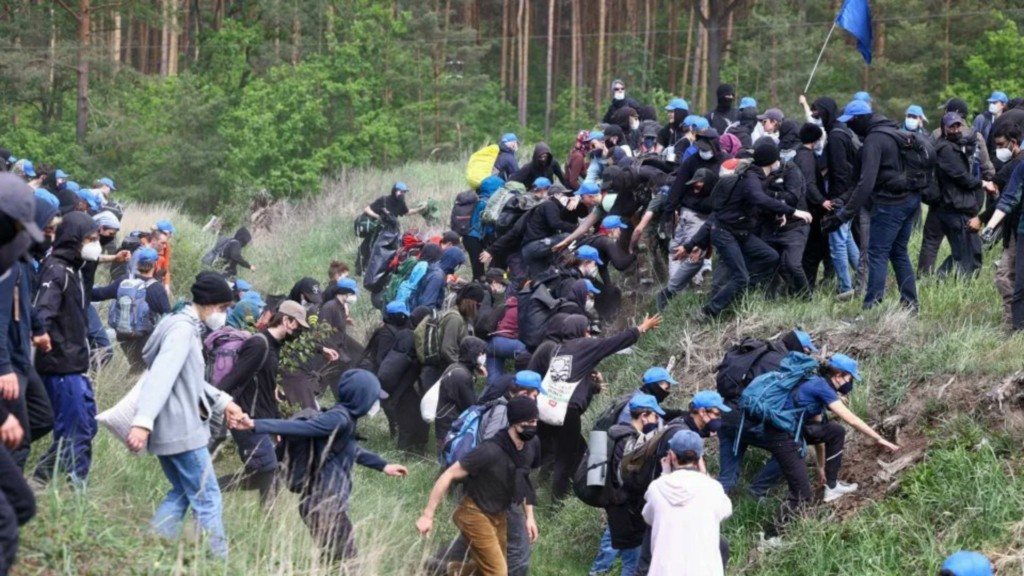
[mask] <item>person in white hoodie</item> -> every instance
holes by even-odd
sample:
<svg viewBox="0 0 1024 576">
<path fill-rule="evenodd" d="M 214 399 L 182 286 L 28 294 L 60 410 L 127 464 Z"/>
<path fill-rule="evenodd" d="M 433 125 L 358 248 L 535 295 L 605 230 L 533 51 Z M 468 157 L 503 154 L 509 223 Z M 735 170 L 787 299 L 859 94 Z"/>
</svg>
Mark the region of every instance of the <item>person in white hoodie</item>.
<svg viewBox="0 0 1024 576">
<path fill-rule="evenodd" d="M 644 519 L 652 528 L 652 560 L 647 576 L 723 576 L 724 570 L 719 544 L 720 524 L 732 514 L 732 505 L 719 482 L 707 474 L 703 459 L 703 441 L 699 435 L 689 430 L 676 432 L 669 442 L 670 451 L 662 461 L 663 475 L 651 484 L 646 494 L 646 503 L 642 512 Z"/>
</svg>

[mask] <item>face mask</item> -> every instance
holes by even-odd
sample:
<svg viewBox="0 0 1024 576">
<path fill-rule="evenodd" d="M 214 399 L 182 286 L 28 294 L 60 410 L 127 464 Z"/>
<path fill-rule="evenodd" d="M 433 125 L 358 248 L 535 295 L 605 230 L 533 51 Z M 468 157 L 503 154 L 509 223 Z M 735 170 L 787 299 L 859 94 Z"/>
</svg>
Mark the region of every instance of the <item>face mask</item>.
<svg viewBox="0 0 1024 576">
<path fill-rule="evenodd" d="M 623 91 L 619 91 L 621 92 L 615 92 L 613 97 L 615 101 L 620 101 L 624 100 L 625 96 L 625 92 Z"/>
<path fill-rule="evenodd" d="M 775 172 L 779 171 L 781 167 L 781 163 L 780 161 L 776 161 L 775 163 L 771 165 L 770 170 L 771 172 Z"/>
<path fill-rule="evenodd" d="M 655 398 L 660 405 L 670 395 L 670 391 L 663 389 L 658 383 L 653 385 L 645 386 L 645 391 L 649 394 L 655 397 Z"/>
<path fill-rule="evenodd" d="M 652 423 L 647 423 L 643 425 L 642 432 L 645 434 L 649 434 L 658 430 L 660 426 L 658 422 L 654 422 Z"/>
<path fill-rule="evenodd" d="M 592 278 L 596 278 L 599 273 L 598 266 L 589 266 L 582 271 L 585 277 Z"/>
<path fill-rule="evenodd" d="M 780 156 L 782 161 L 787 163 L 791 161 L 795 158 L 796 151 L 791 150 L 789 151 L 783 151 Z"/>
<path fill-rule="evenodd" d="M 996 148 L 996 156 L 999 161 L 1004 163 L 1009 162 L 1012 158 L 1013 154 L 1011 149 L 1006 148 Z"/>
<path fill-rule="evenodd" d="M 357 302 L 358 298 L 358 296 L 354 294 L 351 294 L 347 296 L 347 303 L 351 305 L 353 305 Z"/>
<path fill-rule="evenodd" d="M 905 119 L 905 127 L 910 131 L 914 131 L 918 130 L 919 126 L 919 119 L 909 117 Z"/>
<path fill-rule="evenodd" d="M 380 400 L 378 399 L 371 407 L 368 411 L 367 414 L 368 417 L 372 418 L 378 414 L 381 410 Z"/>
<path fill-rule="evenodd" d="M 84 245 L 81 252 L 82 259 L 86 261 L 98 261 L 99 258 L 102 252 L 102 248 L 99 241 L 94 241 Z"/>
<path fill-rule="evenodd" d="M 699 155 L 701 159 L 706 161 L 711 160 L 714 156 L 714 152 L 710 150 L 707 151 L 701 151 L 700 150 Z"/>
<path fill-rule="evenodd" d="M 485 354 L 482 354 L 478 355 L 476 360 L 478 366 L 484 366 L 486 363 L 487 355 Z"/>
<path fill-rule="evenodd" d="M 534 425 L 527 425 L 518 430 L 518 435 L 523 442 L 529 441 L 536 437 L 538 429 L 538 427 Z"/>
<path fill-rule="evenodd" d="M 723 423 L 721 419 L 717 418 L 716 419 L 710 420 L 705 426 L 704 430 L 709 434 L 717 434 L 720 430 Z"/>
<path fill-rule="evenodd" d="M 630 122 L 630 129 L 636 131 L 639 127 L 640 123 L 638 119 L 631 119 Z"/>
<path fill-rule="evenodd" d="M 590 299 L 586 300 L 585 309 L 588 313 L 594 310 L 594 301 Z"/>
<path fill-rule="evenodd" d="M 226 324 L 227 314 L 223 311 L 218 311 L 207 316 L 203 321 L 208 328 L 215 331 L 221 328 Z"/>
<path fill-rule="evenodd" d="M 852 378 L 850 381 L 841 386 L 838 390 L 839 393 L 843 395 L 848 395 L 852 393 L 854 384 Z"/>
<path fill-rule="evenodd" d="M 994 115 L 999 114 L 1000 110 L 1000 104 L 996 103 L 990 103 L 988 107 L 988 111 L 992 114 Z"/>
<path fill-rule="evenodd" d="M 814 153 L 820 156 L 823 152 L 824 147 L 824 143 L 820 140 L 814 144 Z"/>
<path fill-rule="evenodd" d="M 656 138 L 652 138 L 648 137 L 644 139 L 644 147 L 647 148 L 654 148 L 654 147 L 656 143 Z"/>
</svg>

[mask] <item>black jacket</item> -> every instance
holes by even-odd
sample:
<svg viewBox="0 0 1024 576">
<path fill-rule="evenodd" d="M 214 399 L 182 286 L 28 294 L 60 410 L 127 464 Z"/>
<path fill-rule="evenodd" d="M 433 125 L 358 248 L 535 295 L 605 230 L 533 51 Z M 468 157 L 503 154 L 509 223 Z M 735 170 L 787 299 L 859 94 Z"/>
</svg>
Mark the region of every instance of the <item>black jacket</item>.
<svg viewBox="0 0 1024 576">
<path fill-rule="evenodd" d="M 12 266 L 9 273 L 0 282 L 0 376 L 14 372 L 26 377 L 31 369 L 32 295 L 31 287 L 34 274 L 31 264 L 20 260 Z"/>
<path fill-rule="evenodd" d="M 641 545 L 648 527 L 642 516 L 642 512 L 645 502 L 644 495 L 625 489 L 622 485 L 617 473 L 612 480 L 612 504 L 605 508 L 606 512 L 612 547 L 616 549 L 627 549 Z M 608 471 L 618 471 L 626 452 L 627 445 L 636 440 L 640 433 L 630 424 L 614 424 L 608 431 L 609 437 L 615 441 Z"/>
<path fill-rule="evenodd" d="M 818 168 L 817 157 L 813 151 L 801 145 L 797 150 L 796 155 L 792 162 L 800 171 L 804 179 L 805 189 L 805 196 L 809 207 L 820 209 L 825 200 L 822 191 L 822 178 L 821 173 Z"/>
<path fill-rule="evenodd" d="M 971 174 L 968 152 L 964 146 L 942 137 L 935 142 L 936 164 L 936 175 L 940 196 L 938 208 L 943 211 L 961 213 L 972 217 L 978 214 L 983 206 L 984 198 L 980 180 Z"/>
<path fill-rule="evenodd" d="M 703 160 L 698 153 L 694 154 L 683 160 L 676 171 L 674 180 L 669 193 L 667 213 L 671 214 L 684 207 L 689 209 L 705 217 L 711 213 L 710 191 L 714 187 L 706 184 L 704 189 L 705 193 L 698 195 L 694 194 L 692 186 L 687 185 L 699 168 L 707 168 L 717 175 L 722 163 L 730 157 L 720 150 L 717 140 L 711 142 L 716 154 L 711 160 Z"/>
<path fill-rule="evenodd" d="M 860 165 L 858 182 L 850 200 L 843 209 L 840 218 L 844 221 L 852 220 L 861 208 L 874 204 L 895 204 L 904 200 L 909 192 L 888 190 L 886 184 L 901 176 L 899 147 L 895 138 L 879 129 L 884 128 L 898 129 L 898 124 L 879 114 L 874 114 L 869 122 L 869 128 L 859 155 Z"/>
<path fill-rule="evenodd" d="M 531 189 L 537 178 L 544 177 L 553 182 L 556 177 L 567 188 L 569 185 L 561 167 L 551 152 L 550 147 L 545 143 L 538 143 L 534 149 L 532 160 L 521 167 L 511 176 L 509 180 L 523 183 L 527 190 Z M 541 157 L 547 156 L 546 161 Z"/>
<path fill-rule="evenodd" d="M 398 404 L 400 398 L 406 394 L 418 394 L 415 387 L 421 369 L 416 352 L 414 331 L 410 328 L 404 328 L 395 333 L 392 347 L 386 352 L 377 372 L 378 377 L 385 392 L 389 394 L 394 405 Z M 433 382 L 424 384 L 429 387 Z"/>
<path fill-rule="evenodd" d="M 641 106 L 636 100 L 631 97 L 627 96 L 624 99 L 618 100 L 613 99 L 602 119 L 602 124 L 612 124 L 615 112 L 624 107 L 630 107 L 634 109 L 639 110 Z"/>
<path fill-rule="evenodd" d="M 560 356 L 567 356 L 572 359 L 569 363 L 571 368 L 566 382 L 579 382 L 568 405 L 584 413 L 600 387 L 594 380 L 592 376 L 599 363 L 607 357 L 638 342 L 640 331 L 635 327 L 606 338 L 584 338 L 580 337 L 560 343 L 548 341 L 538 347 L 530 362 L 529 369 L 542 375 L 546 374 L 553 358 Z"/>
<path fill-rule="evenodd" d="M 826 97 L 816 99 L 813 105 L 818 114 L 821 121 L 823 130 L 827 133 L 827 141 L 823 154 L 826 159 L 827 167 L 827 189 L 826 198 L 831 199 L 841 199 L 844 203 L 848 202 L 856 183 L 857 154 L 853 140 L 853 134 L 845 124 L 838 121 L 838 109 L 834 100 Z"/>
<path fill-rule="evenodd" d="M 806 184 L 800 169 L 792 163 L 786 163 L 780 171 L 772 172 L 766 179 L 765 191 L 771 197 L 782 202 L 795 209 L 805 211 L 809 210 L 806 198 Z M 767 231 L 786 231 L 807 225 L 805 221 L 795 218 L 787 218 L 784 226 L 780 227 L 775 219 L 771 217 L 765 221 Z"/>
<path fill-rule="evenodd" d="M 452 424 L 463 411 L 477 403 L 474 371 L 476 367 L 477 356 L 486 352 L 485 344 L 479 339 L 471 338 L 462 340 L 460 345 L 458 362 L 448 367 L 441 377 L 435 426 L 435 438 L 441 440 L 446 436 Z M 429 386 L 433 383 L 424 383 Z"/>
<path fill-rule="evenodd" d="M 567 210 L 557 198 L 548 198 L 521 218 L 528 218 L 526 223 L 521 245 L 525 245 L 533 241 L 551 237 L 561 233 L 571 233 L 577 228 L 580 219 L 586 217 L 588 212 L 585 206 L 581 201 L 575 210 Z"/>
<path fill-rule="evenodd" d="M 231 395 L 244 412 L 255 418 L 279 418 L 279 413 L 275 396 L 279 358 L 279 353 L 282 343 L 274 339 L 266 329 L 247 339 L 239 350 L 236 362 L 231 371 L 225 375 L 220 384 L 222 390 Z"/>
<path fill-rule="evenodd" d="M 224 266 L 225 275 L 234 276 L 237 274 L 237 268 L 240 266 L 246 269 L 251 269 L 251 265 L 242 255 L 242 249 L 250 243 L 252 238 L 250 233 L 245 227 L 241 227 L 236 232 L 234 236 L 225 246 L 221 256 Z"/>
<path fill-rule="evenodd" d="M 52 348 L 49 352 L 39 352 L 36 357 L 36 368 L 40 374 L 81 374 L 88 371 L 89 363 L 88 324 L 85 310 L 87 302 L 80 270 L 84 263 L 80 255 L 85 237 L 97 231 L 98 227 L 89 215 L 79 212 L 72 212 L 65 217 L 58 228 L 52 254 L 41 264 L 40 287 L 34 302 L 41 329 L 50 336 Z"/>
<path fill-rule="evenodd" d="M 767 178 L 762 169 L 752 165 L 743 175 L 720 211 L 714 214 L 714 227 L 734 232 L 748 232 L 759 228 L 762 213 L 770 217 L 784 215 L 791 218 L 796 209 L 766 194 Z"/>
</svg>

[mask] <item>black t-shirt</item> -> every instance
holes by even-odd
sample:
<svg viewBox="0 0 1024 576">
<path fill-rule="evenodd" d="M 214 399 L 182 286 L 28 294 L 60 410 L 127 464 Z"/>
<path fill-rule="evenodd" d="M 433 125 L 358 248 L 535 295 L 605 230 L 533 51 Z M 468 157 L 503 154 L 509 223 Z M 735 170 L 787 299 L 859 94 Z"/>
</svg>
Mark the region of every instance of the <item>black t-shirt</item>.
<svg viewBox="0 0 1024 576">
<path fill-rule="evenodd" d="M 391 195 L 378 197 L 370 206 L 370 209 L 378 215 L 382 215 L 387 214 L 396 219 L 403 216 L 407 215 L 409 211 L 405 201 L 403 197 L 398 197 Z"/>
<path fill-rule="evenodd" d="M 496 515 L 507 510 L 513 504 L 515 493 L 515 463 L 495 440 L 486 440 L 459 461 L 469 475 L 463 482 L 466 493 L 483 513 L 490 515 Z M 539 466 L 539 456 L 538 443 L 536 439 L 524 444 L 522 455 L 532 468 Z M 506 430 L 498 434 L 507 434 Z"/>
</svg>

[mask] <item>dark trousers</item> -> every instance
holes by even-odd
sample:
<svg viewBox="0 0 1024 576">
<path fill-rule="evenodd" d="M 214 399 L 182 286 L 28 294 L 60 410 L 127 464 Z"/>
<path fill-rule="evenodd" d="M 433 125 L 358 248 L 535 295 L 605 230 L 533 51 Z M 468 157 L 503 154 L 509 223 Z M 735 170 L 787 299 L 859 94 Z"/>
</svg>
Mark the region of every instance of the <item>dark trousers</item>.
<svg viewBox="0 0 1024 576">
<path fill-rule="evenodd" d="M 117 341 L 128 362 L 130 372 L 135 373 L 141 372 L 145 370 L 146 366 L 142 356 L 142 350 L 148 338 L 130 338 L 118 336 Z"/>
<path fill-rule="evenodd" d="M 113 348 L 106 327 L 100 318 L 94 304 L 91 304 L 86 307 L 86 311 L 88 326 L 88 338 L 92 353 L 92 361 L 96 367 L 102 367 L 113 358 Z"/>
<path fill-rule="evenodd" d="M 1014 266 L 1015 276 L 1013 293 L 1011 303 L 1012 324 L 1014 330 L 1024 330 L 1024 242 L 1019 237 L 1015 245 L 1016 255 Z"/>
<path fill-rule="evenodd" d="M 812 491 L 807 472 L 804 458 L 801 454 L 801 443 L 796 441 L 791 434 L 767 424 L 764 435 L 759 438 L 751 437 L 750 444 L 769 451 L 774 459 L 778 462 L 781 472 L 787 483 L 789 492 L 781 507 L 774 523 L 766 532 L 766 536 L 774 536 L 789 519 L 800 511 L 804 505 L 812 499 Z"/>
<path fill-rule="evenodd" d="M 756 285 L 764 282 L 773 274 L 779 261 L 779 255 L 756 235 L 748 233 L 734 233 L 717 227 L 711 234 L 712 243 L 719 256 L 719 265 L 728 270 L 728 280 L 724 286 L 713 295 L 705 310 L 710 316 L 717 316 L 751 285 Z"/>
<path fill-rule="evenodd" d="M 832 265 L 831 253 L 827 235 L 822 232 L 820 224 L 820 218 L 825 212 L 819 210 L 814 213 L 814 220 L 810 226 L 802 260 L 802 264 L 809 288 L 813 291 L 817 285 L 819 268 L 822 269 L 822 280 L 827 280 L 834 276 L 834 269 Z"/>
<path fill-rule="evenodd" d="M 940 222 L 938 209 L 933 207 L 929 207 L 923 225 L 921 245 L 918 258 L 917 273 L 919 277 L 923 277 L 933 274 L 937 257 L 943 238 L 942 226 Z"/>
<path fill-rule="evenodd" d="M 12 413 L 16 417 L 24 432 L 21 444 L 16 448 L 10 451 L 11 456 L 19 470 L 23 470 L 29 456 L 32 438 L 28 412 L 27 397 L 28 379 L 25 375 L 15 372 L 19 385 L 19 395 L 17 399 L 9 404 Z"/>
<path fill-rule="evenodd" d="M 727 494 L 731 494 L 738 482 L 742 468 L 743 462 L 748 446 L 745 435 L 739 434 L 739 427 L 723 425 L 718 434 L 720 462 L 719 482 Z M 756 497 L 766 496 L 768 492 L 776 483 L 779 479 L 780 473 L 778 462 L 773 458 L 767 461 L 763 468 L 749 486 L 750 493 Z M 741 436 L 737 450 L 736 442 L 737 434 Z"/>
<path fill-rule="evenodd" d="M 55 416 L 52 444 L 41 459 L 34 475 L 41 480 L 47 481 L 51 479 L 57 465 L 62 475 L 69 475 L 73 482 L 82 482 L 86 480 L 91 466 L 91 456 L 92 440 L 97 431 L 95 398 L 90 380 L 83 374 L 71 374 L 67 375 L 44 375 L 43 381 L 53 407 Z"/>
<path fill-rule="evenodd" d="M 913 218 L 920 204 L 920 196 L 913 194 L 897 204 L 876 204 L 871 215 L 870 237 L 868 247 L 869 271 L 867 289 L 865 293 L 864 308 L 869 309 L 882 301 L 890 262 L 892 263 L 902 304 L 914 308 L 918 307 L 918 302 L 914 272 L 908 253 L 908 245 L 913 228 Z"/>
<path fill-rule="evenodd" d="M 333 561 L 342 561 L 355 558 L 357 554 L 354 535 L 354 527 L 347 514 L 347 493 L 343 496 L 340 489 L 335 491 L 314 488 L 312 493 L 301 500 L 299 507 L 300 516 L 308 527 L 322 554 Z"/>
<path fill-rule="evenodd" d="M 968 217 L 962 213 L 939 211 L 938 218 L 943 237 L 949 242 L 951 253 L 942 264 L 937 272 L 938 276 L 943 277 L 954 271 L 954 265 L 957 273 L 964 277 L 976 276 L 982 265 L 982 247 L 980 236 L 972 231 L 967 227 Z"/>
<path fill-rule="evenodd" d="M 409 387 L 396 393 L 392 404 L 396 420 L 397 432 L 397 448 L 402 451 L 418 453 L 424 453 L 429 435 L 429 425 L 423 421 L 420 411 L 421 396 L 411 384 Z"/>
<path fill-rule="evenodd" d="M 809 283 L 803 267 L 803 258 L 808 239 L 809 226 L 803 225 L 791 229 L 774 232 L 765 238 L 767 244 L 779 254 L 779 273 L 786 279 L 791 293 L 795 295 L 806 295 L 809 291 Z"/>
<path fill-rule="evenodd" d="M 20 470 L 5 447 L 0 444 L 0 574 L 7 575 L 15 563 L 19 540 L 19 528 L 33 518 L 36 512 L 36 502 L 32 491 L 26 482 Z"/>
<path fill-rule="evenodd" d="M 566 412 L 565 419 L 562 426 L 551 426 L 540 422 L 539 429 L 543 452 L 554 456 L 552 474 L 552 495 L 554 500 L 560 500 L 569 495 L 572 477 L 585 451 L 585 443 L 581 434 L 582 420 L 582 414 L 579 409 L 570 406 Z"/>
<path fill-rule="evenodd" d="M 832 422 L 817 424 L 808 424 L 804 426 L 803 436 L 809 445 L 825 444 L 825 464 L 826 484 L 834 489 L 838 480 L 838 474 L 841 467 L 845 438 L 845 429 L 838 423 Z"/>
<path fill-rule="evenodd" d="M 467 252 L 472 270 L 474 280 L 481 281 L 484 279 L 485 271 L 485 267 L 479 258 L 484 249 L 481 239 L 470 236 L 462 236 L 463 245 Z"/>
<path fill-rule="evenodd" d="M 54 422 L 54 415 L 52 405 L 41 377 L 33 367 L 29 372 L 25 397 L 31 436 L 31 441 L 34 442 L 44 437 L 53 430 Z"/>
</svg>

